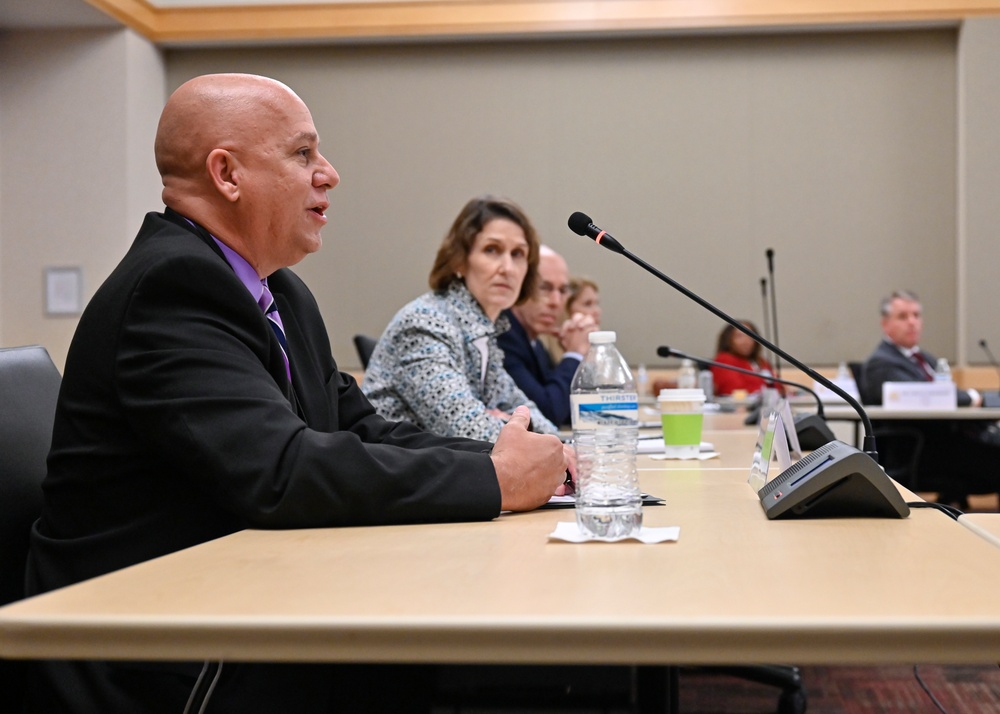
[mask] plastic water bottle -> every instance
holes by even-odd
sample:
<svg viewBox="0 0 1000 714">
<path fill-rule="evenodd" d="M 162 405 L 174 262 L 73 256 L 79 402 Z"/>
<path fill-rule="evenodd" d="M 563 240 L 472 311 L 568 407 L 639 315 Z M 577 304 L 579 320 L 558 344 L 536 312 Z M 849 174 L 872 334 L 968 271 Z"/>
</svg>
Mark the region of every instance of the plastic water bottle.
<svg viewBox="0 0 1000 714">
<path fill-rule="evenodd" d="M 597 331 L 589 334 L 590 348 L 588 354 L 578 367 L 571 384 L 572 427 L 577 458 L 576 517 L 578 526 L 582 532 L 598 538 L 617 539 L 637 532 L 642 522 L 641 494 L 636 469 L 638 430 L 638 394 L 629 367 L 615 345 L 616 333 L 612 331 Z"/>
<path fill-rule="evenodd" d="M 837 383 L 845 382 L 853 378 L 851 373 L 845 362 L 841 361 L 838 366 L 838 370 L 835 379 Z"/>
<path fill-rule="evenodd" d="M 937 359 L 934 377 L 936 381 L 949 382 L 953 381 L 949 364 L 946 358 L 942 357 Z"/>
<path fill-rule="evenodd" d="M 698 388 L 698 381 L 697 372 L 693 362 L 689 359 L 683 359 L 677 377 L 677 389 L 691 389 Z"/>
<path fill-rule="evenodd" d="M 710 402 L 714 400 L 714 378 L 712 372 L 707 369 L 698 371 L 697 387 L 703 390 L 707 401 Z"/>
<path fill-rule="evenodd" d="M 636 377 L 636 383 L 637 393 L 640 398 L 646 397 L 650 395 L 650 385 L 648 372 L 645 364 L 639 364 L 637 368 Z"/>
</svg>

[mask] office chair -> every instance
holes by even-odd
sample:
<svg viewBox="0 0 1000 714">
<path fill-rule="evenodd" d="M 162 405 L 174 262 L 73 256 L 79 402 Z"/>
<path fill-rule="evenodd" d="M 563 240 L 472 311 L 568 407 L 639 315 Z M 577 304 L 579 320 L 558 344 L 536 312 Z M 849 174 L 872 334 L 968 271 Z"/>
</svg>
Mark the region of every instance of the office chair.
<svg viewBox="0 0 1000 714">
<path fill-rule="evenodd" d="M 362 368 L 367 369 L 368 363 L 377 343 L 376 339 L 363 334 L 356 334 L 353 338 L 354 344 L 361 362 Z"/>
<path fill-rule="evenodd" d="M 681 667 L 682 679 L 684 670 L 693 670 L 705 673 L 721 674 L 768 686 L 777 687 L 780 691 L 776 713 L 781 714 L 805 714 L 807 707 L 807 697 L 798 667 L 786 665 L 751 665 L 739 666 L 714 665 L 702 667 Z"/>
<path fill-rule="evenodd" d="M 41 482 L 46 472 L 46 459 L 51 443 L 56 400 L 61 382 L 60 374 L 44 348 L 37 346 L 0 349 L 0 488 L 0 605 L 24 598 L 25 568 L 31 527 L 42 511 Z M 24 662 L 0 659 L 0 709 L 17 712 L 21 710 L 24 693 Z"/>
</svg>

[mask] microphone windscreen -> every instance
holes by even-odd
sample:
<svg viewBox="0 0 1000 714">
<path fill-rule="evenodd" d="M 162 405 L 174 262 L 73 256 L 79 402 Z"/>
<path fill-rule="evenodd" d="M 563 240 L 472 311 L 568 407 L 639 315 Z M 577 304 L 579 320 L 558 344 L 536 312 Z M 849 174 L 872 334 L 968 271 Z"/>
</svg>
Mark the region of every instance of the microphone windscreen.
<svg viewBox="0 0 1000 714">
<path fill-rule="evenodd" d="M 568 226 L 573 232 L 581 236 L 586 236 L 588 227 L 592 222 L 589 216 L 581 212 L 577 211 L 572 214 L 568 220 Z"/>
</svg>

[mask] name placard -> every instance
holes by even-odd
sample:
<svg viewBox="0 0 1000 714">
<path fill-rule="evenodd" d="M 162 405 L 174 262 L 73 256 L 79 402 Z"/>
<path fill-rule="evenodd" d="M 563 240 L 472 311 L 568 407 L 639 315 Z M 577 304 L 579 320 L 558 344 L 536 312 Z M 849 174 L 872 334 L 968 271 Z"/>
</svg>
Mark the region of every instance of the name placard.
<svg viewBox="0 0 1000 714">
<path fill-rule="evenodd" d="M 771 461 L 777 459 L 780 473 L 790 468 L 791 462 L 788 440 L 782 417 L 782 413 L 790 413 L 786 399 L 781 399 L 778 404 L 768 412 L 766 417 L 762 417 L 759 427 L 757 440 L 750 471 L 748 482 L 755 492 L 759 493 L 768 481 L 768 472 Z"/>
<path fill-rule="evenodd" d="M 884 407 L 890 409 L 913 410 L 957 409 L 957 392 L 955 384 L 949 381 L 934 382 L 884 382 L 882 389 Z"/>
</svg>

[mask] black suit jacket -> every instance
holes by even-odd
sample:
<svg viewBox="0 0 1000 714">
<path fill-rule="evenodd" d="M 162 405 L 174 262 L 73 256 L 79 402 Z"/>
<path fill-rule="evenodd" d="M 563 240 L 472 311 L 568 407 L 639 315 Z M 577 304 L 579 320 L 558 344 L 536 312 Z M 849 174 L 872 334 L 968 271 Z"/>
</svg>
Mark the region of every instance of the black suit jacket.
<svg viewBox="0 0 1000 714">
<path fill-rule="evenodd" d="M 539 408 L 548 419 L 558 426 L 570 424 L 570 384 L 580 361 L 572 357 L 562 359 L 558 365 L 554 365 L 550 356 L 542 349 L 544 357 L 540 360 L 525 329 L 512 312 L 508 310 L 503 313 L 509 318 L 511 326 L 509 330 L 498 336 L 498 344 L 504 352 L 504 367 L 518 386 Z"/>
<path fill-rule="evenodd" d="M 863 403 L 879 406 L 882 402 L 882 385 L 886 382 L 926 381 L 924 371 L 919 366 L 902 354 L 896 346 L 886 340 L 882 340 L 864 364 L 863 384 L 859 386 Z M 957 390 L 957 402 L 959 406 L 967 406 L 972 403 L 970 395 L 965 390 Z M 936 357 L 921 349 L 924 356 L 932 366 L 937 362 Z"/>
<path fill-rule="evenodd" d="M 388 422 L 375 413 L 353 378 L 337 370 L 317 303 L 300 279 L 288 269 L 275 272 L 268 280 L 287 334 L 292 380 L 289 384 L 278 342 L 260 309 L 209 236 L 176 213 L 148 214 L 130 250 L 87 305 L 69 350 L 56 415 L 44 489 L 45 509 L 33 531 L 27 584 L 29 594 L 46 591 L 247 528 L 290 528 L 491 519 L 499 514 L 500 493 L 487 442 L 430 435 L 409 424 Z M 124 691 L 125 682 L 149 682 L 107 674 L 107 668 L 132 666 L 99 664 L 52 671 L 39 690 L 68 701 L 38 705 L 37 711 L 150 711 L 155 696 L 146 685 L 135 685 L 139 700 Z M 180 663 L 159 668 L 189 674 L 191 666 Z"/>
</svg>

